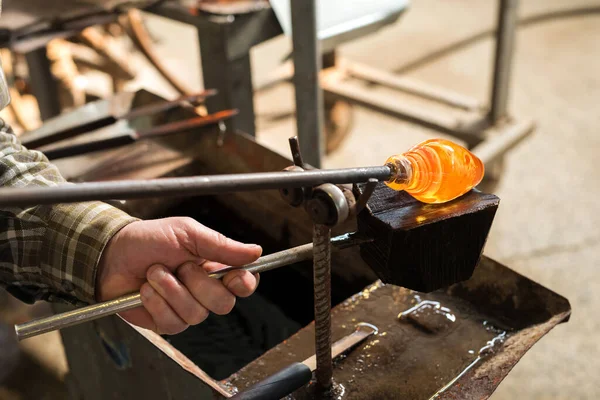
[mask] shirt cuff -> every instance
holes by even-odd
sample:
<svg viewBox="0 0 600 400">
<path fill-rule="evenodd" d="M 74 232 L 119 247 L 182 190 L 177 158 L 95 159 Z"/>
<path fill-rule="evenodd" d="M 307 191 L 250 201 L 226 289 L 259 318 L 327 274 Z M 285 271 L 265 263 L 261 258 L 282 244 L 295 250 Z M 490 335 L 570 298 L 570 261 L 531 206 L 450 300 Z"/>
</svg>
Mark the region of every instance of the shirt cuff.
<svg viewBox="0 0 600 400">
<path fill-rule="evenodd" d="M 101 202 L 89 202 L 85 203 L 54 205 L 47 221 L 47 239 L 41 253 L 41 259 L 42 273 L 47 275 L 54 288 L 53 292 L 59 296 L 65 298 L 74 297 L 87 303 L 95 303 L 95 285 L 98 266 L 105 247 L 115 234 L 127 225 L 137 220 L 121 210 Z"/>
</svg>

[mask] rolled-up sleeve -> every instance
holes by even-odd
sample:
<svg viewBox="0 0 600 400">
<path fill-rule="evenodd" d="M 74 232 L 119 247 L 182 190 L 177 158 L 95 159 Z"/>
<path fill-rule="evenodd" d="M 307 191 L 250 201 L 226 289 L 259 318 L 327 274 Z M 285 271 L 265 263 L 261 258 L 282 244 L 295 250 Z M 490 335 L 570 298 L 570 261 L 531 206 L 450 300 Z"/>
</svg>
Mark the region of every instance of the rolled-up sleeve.
<svg viewBox="0 0 600 400">
<path fill-rule="evenodd" d="M 74 204 L 42 205 L 28 208 L 6 207 L 0 210 L 0 283 L 9 292 L 23 301 L 31 303 L 37 300 L 63 301 L 76 304 L 91 303 L 95 301 L 95 282 L 97 269 L 103 250 L 111 238 L 121 229 L 137 219 L 118 209 L 102 202 L 87 202 Z M 41 152 L 25 149 L 7 125 L 0 119 L 0 187 L 46 186 L 69 185 L 54 166 Z"/>
</svg>

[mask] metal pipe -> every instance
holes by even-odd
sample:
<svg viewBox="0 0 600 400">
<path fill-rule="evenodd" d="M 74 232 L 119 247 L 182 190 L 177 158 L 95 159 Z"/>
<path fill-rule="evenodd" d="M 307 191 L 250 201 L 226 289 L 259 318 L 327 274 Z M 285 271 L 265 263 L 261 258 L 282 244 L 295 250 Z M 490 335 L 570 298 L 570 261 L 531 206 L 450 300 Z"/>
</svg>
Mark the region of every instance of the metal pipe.
<svg viewBox="0 0 600 400">
<path fill-rule="evenodd" d="M 430 100 L 453 107 L 469 111 L 476 111 L 482 109 L 483 105 L 477 100 L 442 88 L 429 85 L 425 83 L 391 73 L 381 69 L 375 68 L 362 64 L 344 60 L 340 63 L 343 70 L 349 75 L 356 78 L 371 82 Z"/>
<path fill-rule="evenodd" d="M 505 127 L 502 131 L 495 135 L 490 137 L 476 146 L 471 150 L 486 166 L 503 156 L 510 150 L 516 146 L 530 135 L 535 128 L 535 123 L 531 120 L 527 120 L 511 126 Z"/>
<path fill-rule="evenodd" d="M 313 230 L 313 268 L 314 290 L 314 306 L 315 328 L 316 377 L 318 389 L 322 392 L 328 392 L 331 388 L 332 384 L 333 366 L 332 362 L 331 317 L 331 248 L 330 243 L 331 229 L 325 225 L 315 224 Z"/>
<path fill-rule="evenodd" d="M 510 80 L 511 67 L 514 50 L 515 38 L 515 33 L 517 26 L 517 16 L 518 0 L 499 0 L 498 22 L 496 33 L 496 44 L 493 83 L 491 99 L 491 108 L 489 116 L 492 123 L 496 122 L 507 114 L 508 95 Z"/>
<path fill-rule="evenodd" d="M 291 11 L 294 73 L 293 79 L 295 91 L 297 134 L 300 138 L 300 146 L 306 162 L 316 168 L 321 168 L 321 161 L 325 151 L 325 141 L 323 127 L 323 96 L 319 81 L 322 59 L 317 29 L 317 0 L 291 0 L 290 6 Z"/>
<path fill-rule="evenodd" d="M 136 308 L 142 305 L 140 294 L 134 293 L 109 301 L 95 304 L 21 324 L 15 326 L 15 332 L 18 340 L 24 339 L 59 329 L 65 328 Z M 313 244 L 310 243 L 261 257 L 256 261 L 241 267 L 227 267 L 208 275 L 213 278 L 220 279 L 229 272 L 240 269 L 246 270 L 254 274 L 260 273 L 309 259 L 313 256 Z M 373 240 L 372 239 L 353 233 L 337 236 L 331 239 L 331 245 L 337 249 L 343 249 Z"/>
<path fill-rule="evenodd" d="M 210 195 L 233 192 L 314 186 L 326 183 L 343 184 L 366 182 L 372 178 L 382 181 L 391 179 L 392 170 L 387 166 L 302 171 L 293 173 L 285 172 L 275 172 L 168 178 L 145 180 L 127 180 L 111 182 L 92 182 L 52 187 L 0 188 L 0 207 L 17 206 L 23 207 L 45 204 L 70 203 L 99 200 L 119 200 L 154 197 Z"/>
</svg>

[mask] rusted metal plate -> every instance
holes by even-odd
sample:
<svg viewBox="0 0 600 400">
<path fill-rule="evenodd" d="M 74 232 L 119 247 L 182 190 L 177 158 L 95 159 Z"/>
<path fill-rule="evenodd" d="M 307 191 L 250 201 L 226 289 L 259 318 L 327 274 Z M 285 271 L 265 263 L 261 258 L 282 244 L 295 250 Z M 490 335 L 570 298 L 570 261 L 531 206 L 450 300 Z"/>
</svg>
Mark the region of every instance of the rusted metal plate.
<svg viewBox="0 0 600 400">
<path fill-rule="evenodd" d="M 376 283 L 334 309 L 332 315 L 334 341 L 350 333 L 358 322 L 368 322 L 379 327 L 380 333 L 336 363 L 334 379 L 344 393 L 343 399 L 372 399 L 487 398 L 530 347 L 556 325 L 567 320 L 570 314 L 570 306 L 567 300 L 491 259 L 484 257 L 470 280 L 430 294 L 420 294 L 403 288 Z M 303 360 L 314 352 L 314 326 L 311 324 L 228 379 L 227 384 L 240 390 L 270 375 L 292 362 Z M 440 303 L 438 309 L 431 302 L 429 307 L 422 306 L 417 313 L 401 319 L 397 315 L 426 300 Z M 293 394 L 296 399 L 312 398 L 310 387 Z M 494 345 L 484 349 L 478 362 L 479 352 L 495 338 Z M 461 377 L 444 391 L 438 392 L 457 377 Z"/>
</svg>

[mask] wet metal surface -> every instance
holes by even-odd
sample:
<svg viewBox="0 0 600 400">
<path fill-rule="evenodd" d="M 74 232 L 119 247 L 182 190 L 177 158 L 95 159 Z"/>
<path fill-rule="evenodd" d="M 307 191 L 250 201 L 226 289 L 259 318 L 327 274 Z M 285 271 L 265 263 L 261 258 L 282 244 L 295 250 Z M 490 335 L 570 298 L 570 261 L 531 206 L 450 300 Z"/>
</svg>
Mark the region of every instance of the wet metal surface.
<svg viewBox="0 0 600 400">
<path fill-rule="evenodd" d="M 453 286 L 446 290 L 423 294 L 390 285 L 374 284 L 337 307 L 332 312 L 333 340 L 349 334 L 357 322 L 369 322 L 379 327 L 379 333 L 334 364 L 334 382 L 344 388 L 342 399 L 410 399 L 487 398 L 526 351 L 555 325 L 568 319 L 571 310 L 567 300 L 485 257 L 470 280 Z M 293 361 L 301 360 L 314 351 L 314 325 L 313 323 L 227 380 L 230 385 L 242 389 L 267 376 Z M 313 385 L 294 394 L 295 399 L 312 398 Z M 397 318 L 404 311 L 403 318 Z"/>
</svg>

